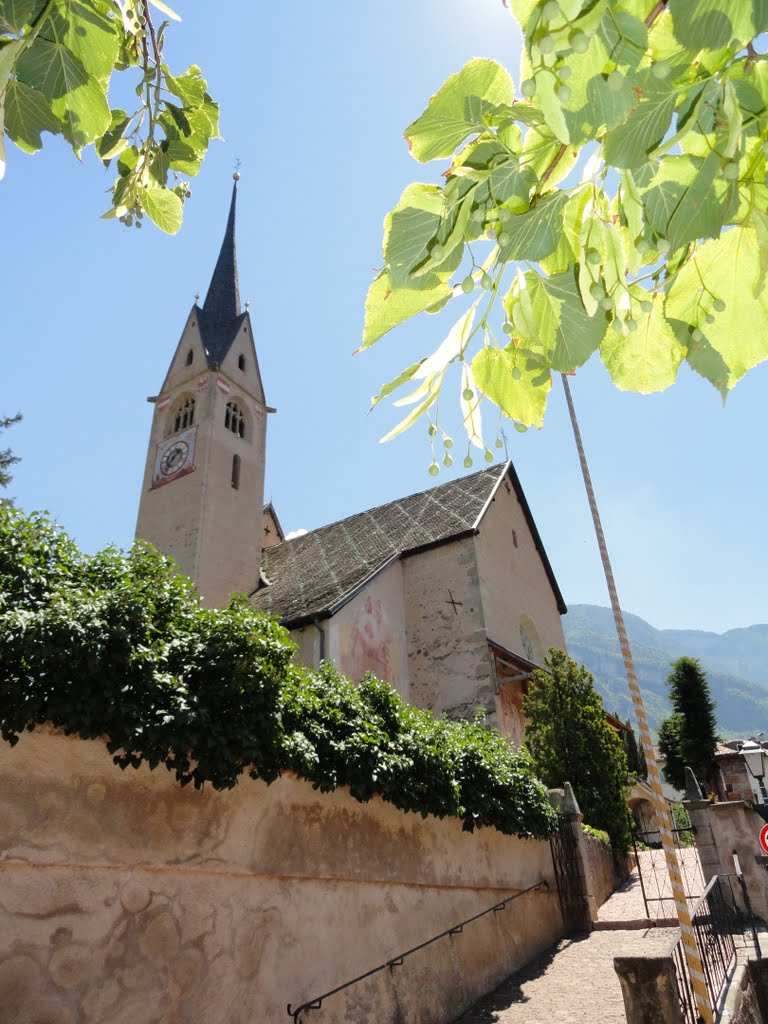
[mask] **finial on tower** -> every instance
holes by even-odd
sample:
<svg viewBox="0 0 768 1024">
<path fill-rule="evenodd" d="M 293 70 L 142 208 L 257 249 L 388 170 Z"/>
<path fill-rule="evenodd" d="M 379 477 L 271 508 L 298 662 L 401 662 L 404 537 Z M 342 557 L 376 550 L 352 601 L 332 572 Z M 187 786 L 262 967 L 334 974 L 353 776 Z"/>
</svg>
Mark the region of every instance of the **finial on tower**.
<svg viewBox="0 0 768 1024">
<path fill-rule="evenodd" d="M 242 162 L 238 157 L 235 161 L 235 169 L 233 175 L 233 181 L 238 182 L 241 176 L 239 172 L 239 168 Z"/>
</svg>

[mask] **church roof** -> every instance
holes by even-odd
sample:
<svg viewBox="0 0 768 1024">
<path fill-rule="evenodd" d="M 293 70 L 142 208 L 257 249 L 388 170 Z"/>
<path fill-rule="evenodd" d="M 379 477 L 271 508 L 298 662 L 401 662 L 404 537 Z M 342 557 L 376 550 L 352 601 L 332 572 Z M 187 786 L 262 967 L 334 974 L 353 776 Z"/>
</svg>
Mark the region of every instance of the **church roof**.
<svg viewBox="0 0 768 1024">
<path fill-rule="evenodd" d="M 279 618 L 287 626 L 294 627 L 332 615 L 356 594 L 369 579 L 398 557 L 474 534 L 495 491 L 505 476 L 509 478 L 523 511 L 561 612 L 566 609 L 514 467 L 508 462 L 366 511 L 265 549 L 263 553 L 262 575 L 269 582 L 251 596 L 253 603 Z"/>
<path fill-rule="evenodd" d="M 225 233 L 206 297 L 202 307 L 195 306 L 196 313 L 209 367 L 220 366 L 248 313 L 241 313 L 236 254 L 235 235 L 237 180 L 235 181 Z"/>
</svg>

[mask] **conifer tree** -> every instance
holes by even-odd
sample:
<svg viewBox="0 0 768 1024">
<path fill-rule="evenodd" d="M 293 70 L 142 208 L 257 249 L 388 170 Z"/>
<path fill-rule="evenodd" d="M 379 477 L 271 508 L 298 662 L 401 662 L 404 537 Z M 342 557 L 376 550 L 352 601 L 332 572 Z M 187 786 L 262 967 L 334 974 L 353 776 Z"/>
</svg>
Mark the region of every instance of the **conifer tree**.
<svg viewBox="0 0 768 1024">
<path fill-rule="evenodd" d="M 8 471 L 10 466 L 20 461 L 19 457 L 14 455 L 9 447 L 0 451 L 0 488 L 7 487 L 12 478 Z M 12 417 L 0 417 L 0 432 L 6 429 L 10 426 L 20 421 L 22 415 L 19 413 Z"/>
<path fill-rule="evenodd" d="M 627 761 L 622 742 L 614 729 L 607 723 L 601 698 L 595 689 L 592 675 L 562 652 L 553 649 L 545 661 L 545 668 L 534 671 L 523 705 L 527 721 L 525 744 L 532 757 L 537 774 L 550 787 L 561 787 L 566 781 L 571 783 L 586 823 L 607 832 L 614 847 L 625 848 L 629 839 L 625 790 L 627 775 Z"/>
<path fill-rule="evenodd" d="M 659 730 L 659 747 L 666 760 L 664 775 L 667 782 L 681 790 L 685 788 L 684 768 L 690 767 L 699 782 L 706 788 L 714 766 L 714 756 L 718 738 L 716 729 L 715 706 L 711 696 L 706 675 L 697 659 L 683 656 L 673 664 L 667 683 L 673 714 L 663 721 Z"/>
</svg>

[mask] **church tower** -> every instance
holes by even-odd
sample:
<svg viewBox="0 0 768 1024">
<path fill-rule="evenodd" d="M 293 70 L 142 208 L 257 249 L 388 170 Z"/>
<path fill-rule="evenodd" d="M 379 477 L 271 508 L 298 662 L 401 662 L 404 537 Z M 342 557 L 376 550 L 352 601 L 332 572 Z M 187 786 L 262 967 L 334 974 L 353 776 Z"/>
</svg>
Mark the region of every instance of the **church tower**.
<svg viewBox="0 0 768 1024">
<path fill-rule="evenodd" d="M 150 398 L 154 411 L 136 531 L 138 537 L 152 542 L 162 553 L 175 558 L 183 572 L 195 581 L 207 607 L 224 605 L 233 591 L 253 592 L 260 578 L 267 414 L 275 411 L 266 405 L 248 310 L 241 312 L 235 250 L 236 173 L 226 231 L 204 304 L 192 306 L 159 396 Z"/>
</svg>

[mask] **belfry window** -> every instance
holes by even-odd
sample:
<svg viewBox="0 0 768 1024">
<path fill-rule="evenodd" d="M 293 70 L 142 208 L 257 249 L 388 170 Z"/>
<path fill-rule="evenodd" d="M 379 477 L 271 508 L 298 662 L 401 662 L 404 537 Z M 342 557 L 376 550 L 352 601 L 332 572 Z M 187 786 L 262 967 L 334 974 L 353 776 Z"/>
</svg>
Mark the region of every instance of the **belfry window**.
<svg viewBox="0 0 768 1024">
<path fill-rule="evenodd" d="M 232 460 L 231 479 L 231 485 L 233 489 L 239 489 L 241 460 L 239 455 L 234 455 Z"/>
<path fill-rule="evenodd" d="M 243 411 L 234 400 L 227 403 L 225 414 L 225 427 L 232 432 L 241 438 L 245 437 L 245 421 Z"/>
<path fill-rule="evenodd" d="M 188 351 L 186 358 L 186 365 L 188 366 L 192 364 L 193 360 L 193 350 L 190 348 Z"/>
<path fill-rule="evenodd" d="M 194 397 L 190 396 L 183 396 L 177 403 L 171 415 L 171 421 L 173 426 L 172 433 L 175 433 L 192 425 L 194 421 L 195 403 Z"/>
<path fill-rule="evenodd" d="M 238 358 L 238 366 L 241 371 L 245 371 L 245 358 L 243 354 L 240 354 Z"/>
</svg>

